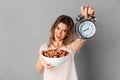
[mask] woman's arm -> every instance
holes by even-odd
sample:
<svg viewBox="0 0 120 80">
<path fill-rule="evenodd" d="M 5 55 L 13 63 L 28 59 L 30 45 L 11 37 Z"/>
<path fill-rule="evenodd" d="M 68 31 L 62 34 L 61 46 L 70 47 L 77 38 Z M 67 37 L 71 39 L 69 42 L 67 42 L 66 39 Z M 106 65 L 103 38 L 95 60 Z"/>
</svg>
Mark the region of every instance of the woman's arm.
<svg viewBox="0 0 120 80">
<path fill-rule="evenodd" d="M 44 66 L 42 64 L 41 57 L 40 53 L 35 66 L 38 73 L 42 73 L 44 70 Z"/>
<path fill-rule="evenodd" d="M 82 6 L 80 9 L 81 14 L 83 15 L 86 20 L 89 16 L 94 15 L 95 15 L 95 9 L 93 7 L 89 6 Z M 86 41 L 86 39 L 82 39 L 78 38 L 73 42 L 73 50 L 76 52 L 78 52 L 82 46 L 83 46 Z"/>
<path fill-rule="evenodd" d="M 43 51 L 40 51 L 39 54 L 38 61 L 37 59 L 36 66 L 36 70 L 40 73 L 42 73 L 44 70 L 44 68 L 49 69 L 53 67 L 50 63 L 47 62 L 43 59 L 42 54 Z"/>
<path fill-rule="evenodd" d="M 78 52 L 79 51 L 86 41 L 86 39 L 82 39 L 78 38 L 73 42 L 72 49 L 73 47 L 73 51 Z"/>
</svg>

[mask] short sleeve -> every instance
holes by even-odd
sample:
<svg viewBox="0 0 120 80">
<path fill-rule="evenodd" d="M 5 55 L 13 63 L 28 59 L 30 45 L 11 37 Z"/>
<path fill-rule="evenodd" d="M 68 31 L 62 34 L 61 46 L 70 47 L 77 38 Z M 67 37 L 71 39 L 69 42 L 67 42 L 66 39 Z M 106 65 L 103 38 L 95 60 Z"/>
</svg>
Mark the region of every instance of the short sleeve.
<svg viewBox="0 0 120 80">
<path fill-rule="evenodd" d="M 72 42 L 69 46 L 68 44 L 68 48 L 72 54 L 72 55 L 76 55 L 75 54 L 80 52 L 80 49 L 77 53 L 73 48 L 73 46 L 74 42 Z"/>
<path fill-rule="evenodd" d="M 71 48 L 75 54 L 80 52 L 80 50 L 78 51 L 73 50 L 73 46 L 74 42 L 73 43 L 72 41 Z"/>
<path fill-rule="evenodd" d="M 42 51 L 47 51 L 48 48 L 47 43 L 44 43 L 40 46 L 39 51 L 39 52 Z"/>
<path fill-rule="evenodd" d="M 67 48 L 72 56 L 74 57 L 75 53 L 76 53 L 73 49 L 73 42 L 67 46 Z"/>
</svg>

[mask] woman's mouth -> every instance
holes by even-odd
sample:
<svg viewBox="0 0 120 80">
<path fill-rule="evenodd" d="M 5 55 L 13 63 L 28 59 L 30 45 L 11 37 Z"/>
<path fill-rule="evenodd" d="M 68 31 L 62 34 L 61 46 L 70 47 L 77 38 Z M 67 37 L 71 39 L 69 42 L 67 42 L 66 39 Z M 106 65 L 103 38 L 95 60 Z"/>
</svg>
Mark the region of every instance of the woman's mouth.
<svg viewBox="0 0 120 80">
<path fill-rule="evenodd" d="M 61 35 L 56 35 L 57 38 L 61 38 Z"/>
</svg>

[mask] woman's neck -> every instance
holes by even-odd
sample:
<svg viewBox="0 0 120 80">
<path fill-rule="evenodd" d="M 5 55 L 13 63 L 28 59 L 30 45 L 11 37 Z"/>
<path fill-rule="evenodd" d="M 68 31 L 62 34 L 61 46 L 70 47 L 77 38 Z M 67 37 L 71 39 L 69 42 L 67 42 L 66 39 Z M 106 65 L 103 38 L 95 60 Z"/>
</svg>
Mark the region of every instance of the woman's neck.
<svg viewBox="0 0 120 80">
<path fill-rule="evenodd" d="M 52 44 L 56 47 L 54 48 L 59 48 L 63 46 L 63 41 L 56 41 Z"/>
</svg>

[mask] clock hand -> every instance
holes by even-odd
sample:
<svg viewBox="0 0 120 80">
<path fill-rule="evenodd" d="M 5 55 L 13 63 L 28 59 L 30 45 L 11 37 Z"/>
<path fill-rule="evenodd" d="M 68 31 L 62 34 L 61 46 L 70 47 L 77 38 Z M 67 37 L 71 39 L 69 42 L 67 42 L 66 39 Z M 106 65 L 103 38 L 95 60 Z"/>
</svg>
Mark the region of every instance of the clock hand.
<svg viewBox="0 0 120 80">
<path fill-rule="evenodd" d="M 84 32 L 88 30 L 90 29 L 88 28 L 84 30 L 82 31 Z"/>
</svg>

